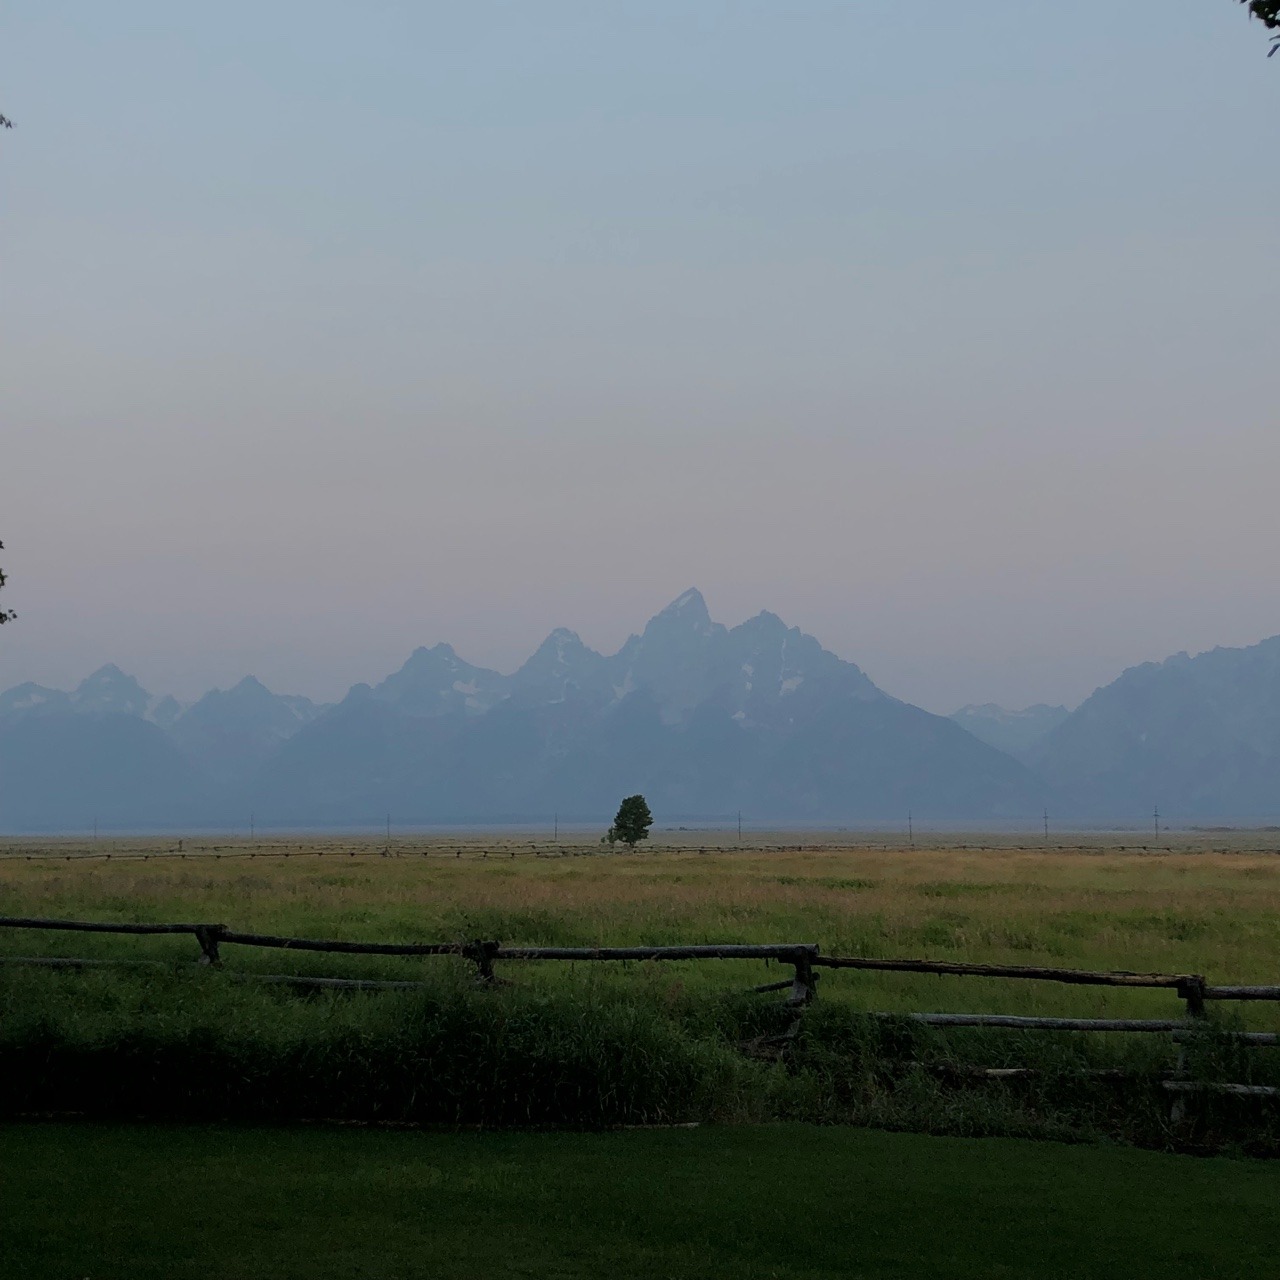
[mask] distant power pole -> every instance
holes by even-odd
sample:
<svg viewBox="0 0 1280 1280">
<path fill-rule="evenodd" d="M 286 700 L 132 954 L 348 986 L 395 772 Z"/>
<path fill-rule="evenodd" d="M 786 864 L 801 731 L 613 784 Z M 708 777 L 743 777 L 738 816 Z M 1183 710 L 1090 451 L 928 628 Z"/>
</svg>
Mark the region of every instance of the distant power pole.
<svg viewBox="0 0 1280 1280">
<path fill-rule="evenodd" d="M 914 848 L 913 819 L 912 813 L 909 809 L 908 818 L 908 824 L 909 844 Z"/>
<path fill-rule="evenodd" d="M 739 847 L 741 846 L 742 838 L 742 815 L 740 809 L 737 814 L 737 842 Z"/>
<path fill-rule="evenodd" d="M 558 844 L 558 811 L 556 811 L 553 816 L 553 842 Z"/>
<path fill-rule="evenodd" d="M 1046 808 L 1043 815 L 1044 825 L 1044 838 L 1047 843 L 1049 836 L 1048 819 L 1047 808 Z"/>
<path fill-rule="evenodd" d="M 386 846 L 389 851 L 391 829 L 390 814 L 388 813 L 386 817 Z"/>
<path fill-rule="evenodd" d="M 1155 835 L 1158 837 L 1160 830 L 1160 816 L 1158 810 L 1158 805 L 1153 810 L 1153 819 Z"/>
</svg>

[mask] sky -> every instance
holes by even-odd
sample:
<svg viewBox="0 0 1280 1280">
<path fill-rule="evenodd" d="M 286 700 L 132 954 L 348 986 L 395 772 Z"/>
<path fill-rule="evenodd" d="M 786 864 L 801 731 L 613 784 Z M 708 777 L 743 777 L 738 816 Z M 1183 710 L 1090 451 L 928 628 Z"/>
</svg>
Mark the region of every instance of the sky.
<svg viewBox="0 0 1280 1280">
<path fill-rule="evenodd" d="M 1261 28 L 1230 0 L 1082 0 L 1066 8 L 1007 0 L 934 7 L 887 0 L 395 3 L 43 0 L 0 18 L 0 108 L 17 126 L 0 138 L 0 534 L 17 622 L 0 633 L 0 689 L 29 679 L 66 688 L 108 660 L 181 699 L 254 673 L 275 690 L 329 699 L 397 668 L 416 645 L 448 641 L 467 659 L 509 672 L 557 625 L 608 652 L 691 584 L 728 625 L 768 608 L 853 661 L 889 692 L 943 714 L 969 702 L 1077 702 L 1134 663 L 1280 633 L 1280 394 L 1276 382 L 1280 177 L 1273 150 L 1280 75 Z"/>
</svg>

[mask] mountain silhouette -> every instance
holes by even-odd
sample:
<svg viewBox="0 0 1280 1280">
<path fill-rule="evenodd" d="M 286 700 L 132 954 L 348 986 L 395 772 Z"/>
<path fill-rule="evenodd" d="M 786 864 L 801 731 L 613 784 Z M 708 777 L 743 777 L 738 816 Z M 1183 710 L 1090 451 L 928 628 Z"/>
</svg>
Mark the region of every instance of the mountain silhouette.
<svg viewBox="0 0 1280 1280">
<path fill-rule="evenodd" d="M 376 824 L 390 811 L 401 824 L 542 820 L 554 810 L 571 819 L 607 820 L 621 795 L 643 791 L 659 818 L 724 818 L 741 810 L 757 822 L 900 821 L 906 815 L 972 821 L 1036 814 L 1045 802 L 1046 788 L 1025 766 L 955 724 L 885 694 L 864 672 L 768 611 L 731 628 L 713 621 L 699 590 L 683 592 L 610 656 L 593 651 L 572 631 L 557 629 L 511 676 L 473 665 L 446 643 L 415 650 L 399 670 L 327 707 L 273 693 L 251 676 L 188 707 L 153 697 L 115 667 L 103 667 L 70 695 L 27 685 L 0 696 L 0 824 L 9 829 L 83 826 L 88 808 L 139 827 L 180 822 L 241 825 L 252 811 L 262 825 Z M 61 766 L 74 757 L 74 777 Z"/>
</svg>

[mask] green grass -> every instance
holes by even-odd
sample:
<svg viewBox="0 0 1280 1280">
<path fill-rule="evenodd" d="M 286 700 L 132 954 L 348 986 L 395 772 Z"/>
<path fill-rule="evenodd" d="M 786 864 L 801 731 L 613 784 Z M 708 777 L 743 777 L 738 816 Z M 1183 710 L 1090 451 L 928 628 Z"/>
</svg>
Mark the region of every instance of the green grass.
<svg viewBox="0 0 1280 1280">
<path fill-rule="evenodd" d="M 428 856 L 379 857 L 366 840 L 352 857 L 336 844 L 317 841 L 324 856 L 77 861 L 0 857 L 0 899 L 7 913 L 99 919 L 221 921 L 249 931 L 376 940 L 463 940 L 486 937 L 514 944 L 611 945 L 730 941 L 819 941 L 825 952 L 1205 973 L 1215 983 L 1265 983 L 1280 980 L 1280 857 L 1268 853 L 1185 851 L 1149 855 L 1101 847 L 1089 852 L 1013 850 L 829 848 L 794 852 L 647 853 L 601 857 L 481 858 L 479 844 L 457 860 L 433 845 Z M 945 1009 L 1089 1016 L 1175 1016 L 1181 1006 L 1172 993 L 845 972 L 824 974 L 822 997 L 866 1009 L 907 1010 Z M 138 939 L 0 931 L 0 952 L 187 959 L 196 953 L 191 938 Z M 228 968 L 416 978 L 423 964 L 225 949 Z M 721 992 L 768 980 L 762 965 L 720 962 L 670 968 L 682 986 Z M 504 966 L 504 977 L 529 985 L 557 984 L 564 966 Z M 1275 1007 L 1252 1005 L 1238 1011 L 1248 1025 L 1275 1030 Z M 631 971 L 610 967 L 625 986 Z"/>
<path fill-rule="evenodd" d="M 374 939 L 491 937 L 515 944 L 587 945 L 708 941 L 819 941 L 827 952 L 941 956 L 998 961 L 1203 972 L 1219 983 L 1261 982 L 1280 972 L 1280 858 L 1273 854 L 1187 851 L 1146 855 L 1109 848 L 1086 853 L 993 850 L 833 848 L 800 852 L 674 853 L 518 859 L 430 856 L 378 857 L 366 841 L 353 857 L 329 845 L 323 857 L 217 859 L 213 854 L 143 862 L 37 860 L 0 856 L 0 897 L 6 912 L 102 919 L 220 921 L 251 931 Z M 0 940 L 6 949 L 115 947 L 142 954 L 191 954 L 191 940 L 130 940 L 16 934 Z"/>
<path fill-rule="evenodd" d="M 846 1276 L 877 1280 L 1108 1280 L 1201 1280 L 1271 1275 L 1274 1270 L 1280 1165 L 995 1139 L 967 1140 L 793 1126 L 590 1134 L 495 1134 L 66 1124 L 0 1127 L 2 1272 L 26 1280 L 207 1280 L 362 1280 L 437 1277 L 441 1280 L 633 1280 L 809 1280 Z"/>
<path fill-rule="evenodd" d="M 720 995 L 684 990 L 657 966 L 639 966 L 624 986 L 587 965 L 547 987 L 477 988 L 464 971 L 439 970 L 423 992 L 338 993 L 236 983 L 217 973 L 0 971 L 0 1116 L 70 1113 L 96 1117 L 260 1121 L 331 1119 L 450 1125 L 591 1127 L 694 1121 L 808 1120 L 951 1134 L 1118 1140 L 1167 1149 L 1239 1149 L 1258 1154 L 1280 1153 L 1280 1102 L 1271 1098 L 1199 1098 L 1176 1127 L 1156 1073 L 1173 1068 L 1175 1049 L 1167 1037 L 929 1028 L 905 1021 L 877 1021 L 840 1002 L 818 1002 L 805 1013 L 781 1059 L 762 1054 L 759 1038 L 786 1032 L 793 1017 L 774 995 Z M 1209 1036 L 1188 1050 L 1193 1079 L 1280 1085 L 1276 1053 L 1224 1044 Z M 1037 1075 L 1010 1080 L 973 1080 L 962 1069 L 973 1066 L 1035 1067 Z M 1126 1068 L 1134 1079 L 1099 1082 L 1086 1074 L 1091 1067 Z"/>
<path fill-rule="evenodd" d="M 778 997 L 741 994 L 789 971 L 755 962 L 498 965 L 500 988 L 474 991 L 468 965 L 454 958 L 395 959 L 224 948 L 224 972 L 193 971 L 193 939 L 0 931 L 0 952 L 181 961 L 187 971 L 53 973 L 0 966 L 0 1069 L 15 1081 L 0 1097 L 0 1110 L 252 1120 L 284 1115 L 488 1124 L 606 1124 L 682 1120 L 806 1119 L 911 1128 L 935 1133 L 1116 1138 L 1152 1146 L 1240 1146 L 1259 1152 L 1280 1150 L 1280 1103 L 1258 1099 L 1198 1101 L 1176 1135 L 1154 1073 L 1175 1066 L 1167 1037 L 876 1028 L 863 1011 L 951 1010 L 1117 1017 L 1181 1017 L 1174 992 L 830 970 L 784 1063 L 748 1058 L 739 1043 L 779 1029 Z M 6 913 L 95 919 L 220 921 L 255 932 L 391 941 L 496 938 L 512 944 L 603 944 L 815 940 L 834 953 L 1201 972 L 1217 983 L 1275 982 L 1280 975 L 1280 857 L 1261 852 L 1169 852 L 826 848 L 816 850 L 492 858 L 477 843 L 462 856 L 378 857 L 367 842 L 353 854 L 318 841 L 320 856 L 77 861 L 0 857 L 0 900 Z M 235 982 L 251 971 L 424 979 L 423 993 L 308 994 Z M 1196 1079 L 1280 1085 L 1280 1050 L 1231 1053 L 1212 1043 L 1191 1053 Z M 961 1083 L 949 1067 L 1032 1065 L 1048 1073 L 1036 1082 Z M 1280 1005 L 1212 1006 L 1213 1021 L 1280 1030 Z M 1117 1066 L 1146 1075 L 1134 1086 L 1088 1083 L 1081 1069 Z"/>
</svg>

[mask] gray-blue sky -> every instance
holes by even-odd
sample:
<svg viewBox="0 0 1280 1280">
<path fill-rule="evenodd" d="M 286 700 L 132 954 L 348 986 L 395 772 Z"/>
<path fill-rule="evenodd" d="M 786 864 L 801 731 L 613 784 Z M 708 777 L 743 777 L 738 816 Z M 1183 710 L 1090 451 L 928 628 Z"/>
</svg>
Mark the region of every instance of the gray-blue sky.
<svg viewBox="0 0 1280 1280">
<path fill-rule="evenodd" d="M 1064 8 L 991 0 L 941 9 L 886 0 L 824 3 L 221 4 L 50 2 L 5 15 L 0 105 L 19 127 L 0 140 L 0 523 L 20 622 L 2 636 L 0 687 L 29 678 L 64 685 L 109 659 L 184 697 L 252 670 L 275 688 L 328 697 L 397 665 L 414 645 L 448 639 L 468 658 L 510 670 L 556 624 L 607 650 L 691 582 L 730 624 L 767 606 L 858 663 L 888 691 L 942 711 L 968 701 L 1077 700 L 1133 661 L 1280 633 L 1279 399 L 1274 382 L 1280 183 L 1271 148 L 1280 81 L 1260 30 L 1229 0 L 1084 0 Z"/>
</svg>

